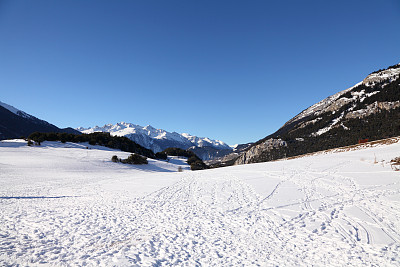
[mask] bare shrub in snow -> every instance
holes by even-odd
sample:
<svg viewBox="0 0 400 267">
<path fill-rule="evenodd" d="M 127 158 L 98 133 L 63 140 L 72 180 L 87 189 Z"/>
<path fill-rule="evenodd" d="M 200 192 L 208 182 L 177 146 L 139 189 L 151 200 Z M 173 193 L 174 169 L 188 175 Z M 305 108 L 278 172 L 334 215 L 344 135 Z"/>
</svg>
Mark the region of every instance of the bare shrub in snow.
<svg viewBox="0 0 400 267">
<path fill-rule="evenodd" d="M 122 163 L 139 165 L 144 164 L 148 164 L 147 158 L 138 154 L 132 154 L 126 159 L 121 160 Z"/>
<path fill-rule="evenodd" d="M 119 158 L 115 155 L 114 156 L 113 155 L 111 159 L 112 161 L 113 162 L 119 162 Z"/>
<path fill-rule="evenodd" d="M 391 165 L 392 169 L 396 171 L 400 171 L 400 157 L 397 157 L 391 160 Z"/>
</svg>

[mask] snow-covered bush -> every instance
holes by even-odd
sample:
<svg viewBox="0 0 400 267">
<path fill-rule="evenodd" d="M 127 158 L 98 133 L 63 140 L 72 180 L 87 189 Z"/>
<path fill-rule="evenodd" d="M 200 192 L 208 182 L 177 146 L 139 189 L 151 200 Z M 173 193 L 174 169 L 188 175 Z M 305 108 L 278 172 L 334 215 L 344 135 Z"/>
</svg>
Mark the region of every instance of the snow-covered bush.
<svg viewBox="0 0 400 267">
<path fill-rule="evenodd" d="M 400 157 L 397 157 L 393 159 L 392 158 L 391 162 L 394 163 L 400 164 Z"/>
</svg>

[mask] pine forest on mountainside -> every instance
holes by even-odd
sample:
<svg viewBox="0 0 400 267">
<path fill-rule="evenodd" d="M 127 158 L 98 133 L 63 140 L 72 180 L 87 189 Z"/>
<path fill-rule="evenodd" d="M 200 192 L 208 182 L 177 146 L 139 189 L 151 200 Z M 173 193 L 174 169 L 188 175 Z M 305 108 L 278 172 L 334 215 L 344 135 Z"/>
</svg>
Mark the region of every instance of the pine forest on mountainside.
<svg viewBox="0 0 400 267">
<path fill-rule="evenodd" d="M 337 103 L 344 103 L 332 112 L 324 111 L 317 113 L 306 113 L 305 116 L 293 121 L 291 120 L 276 132 L 258 141 L 246 150 L 248 151 L 254 147 L 261 145 L 269 140 L 282 140 L 286 144 L 262 151 L 250 159 L 246 163 L 264 162 L 333 148 L 356 144 L 362 139 L 367 139 L 370 141 L 382 139 L 400 135 L 400 79 L 397 71 L 392 79 L 388 78 L 371 84 L 364 82 L 357 85 L 341 95 L 332 102 Z M 387 68 L 386 70 L 400 70 L 400 64 Z M 235 162 L 231 160 L 223 165 L 230 165 Z M 379 73 L 385 70 L 381 70 L 372 73 L 365 80 L 373 74 Z M 309 108 L 311 110 L 317 104 Z"/>
</svg>

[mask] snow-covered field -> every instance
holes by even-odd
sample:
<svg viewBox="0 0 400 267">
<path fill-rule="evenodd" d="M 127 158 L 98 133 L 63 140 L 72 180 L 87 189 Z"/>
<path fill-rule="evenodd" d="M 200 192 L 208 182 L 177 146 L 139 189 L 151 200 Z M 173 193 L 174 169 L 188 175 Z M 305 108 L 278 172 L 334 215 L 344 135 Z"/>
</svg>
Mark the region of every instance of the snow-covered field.
<svg viewBox="0 0 400 267">
<path fill-rule="evenodd" d="M 28 147 L 22 140 L 0 141 L 0 265 L 34 265 L 159 266 L 172 265 L 195 266 L 254 266 L 294 266 L 303 265 L 328 266 L 350 265 L 400 266 L 400 172 L 393 171 L 388 161 L 400 155 L 400 143 L 347 152 L 323 154 L 290 160 L 191 172 L 180 158 L 171 159 L 170 163 L 151 161 L 145 166 L 133 166 L 110 162 L 112 154 L 124 158 L 130 154 L 99 147 L 67 143 L 45 142 L 39 147 Z M 178 166 L 185 166 L 185 172 L 177 172 Z"/>
</svg>

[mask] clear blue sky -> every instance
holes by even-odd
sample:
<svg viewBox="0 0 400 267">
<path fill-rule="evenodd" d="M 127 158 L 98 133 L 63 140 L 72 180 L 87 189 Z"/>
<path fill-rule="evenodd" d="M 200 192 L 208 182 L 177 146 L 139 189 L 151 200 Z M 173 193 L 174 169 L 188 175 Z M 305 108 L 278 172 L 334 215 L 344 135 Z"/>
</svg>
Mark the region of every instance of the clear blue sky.
<svg viewBox="0 0 400 267">
<path fill-rule="evenodd" d="M 221 140 L 231 144 L 256 141 L 275 131 L 289 119 L 311 105 L 360 81 L 371 72 L 400 62 L 400 0 L 280 1 L 164 1 L 72 1 L 40 1 L 0 0 L 0 100 L 60 127 L 94 126 L 125 121 L 145 126 L 149 124 L 157 128 Z"/>
</svg>

